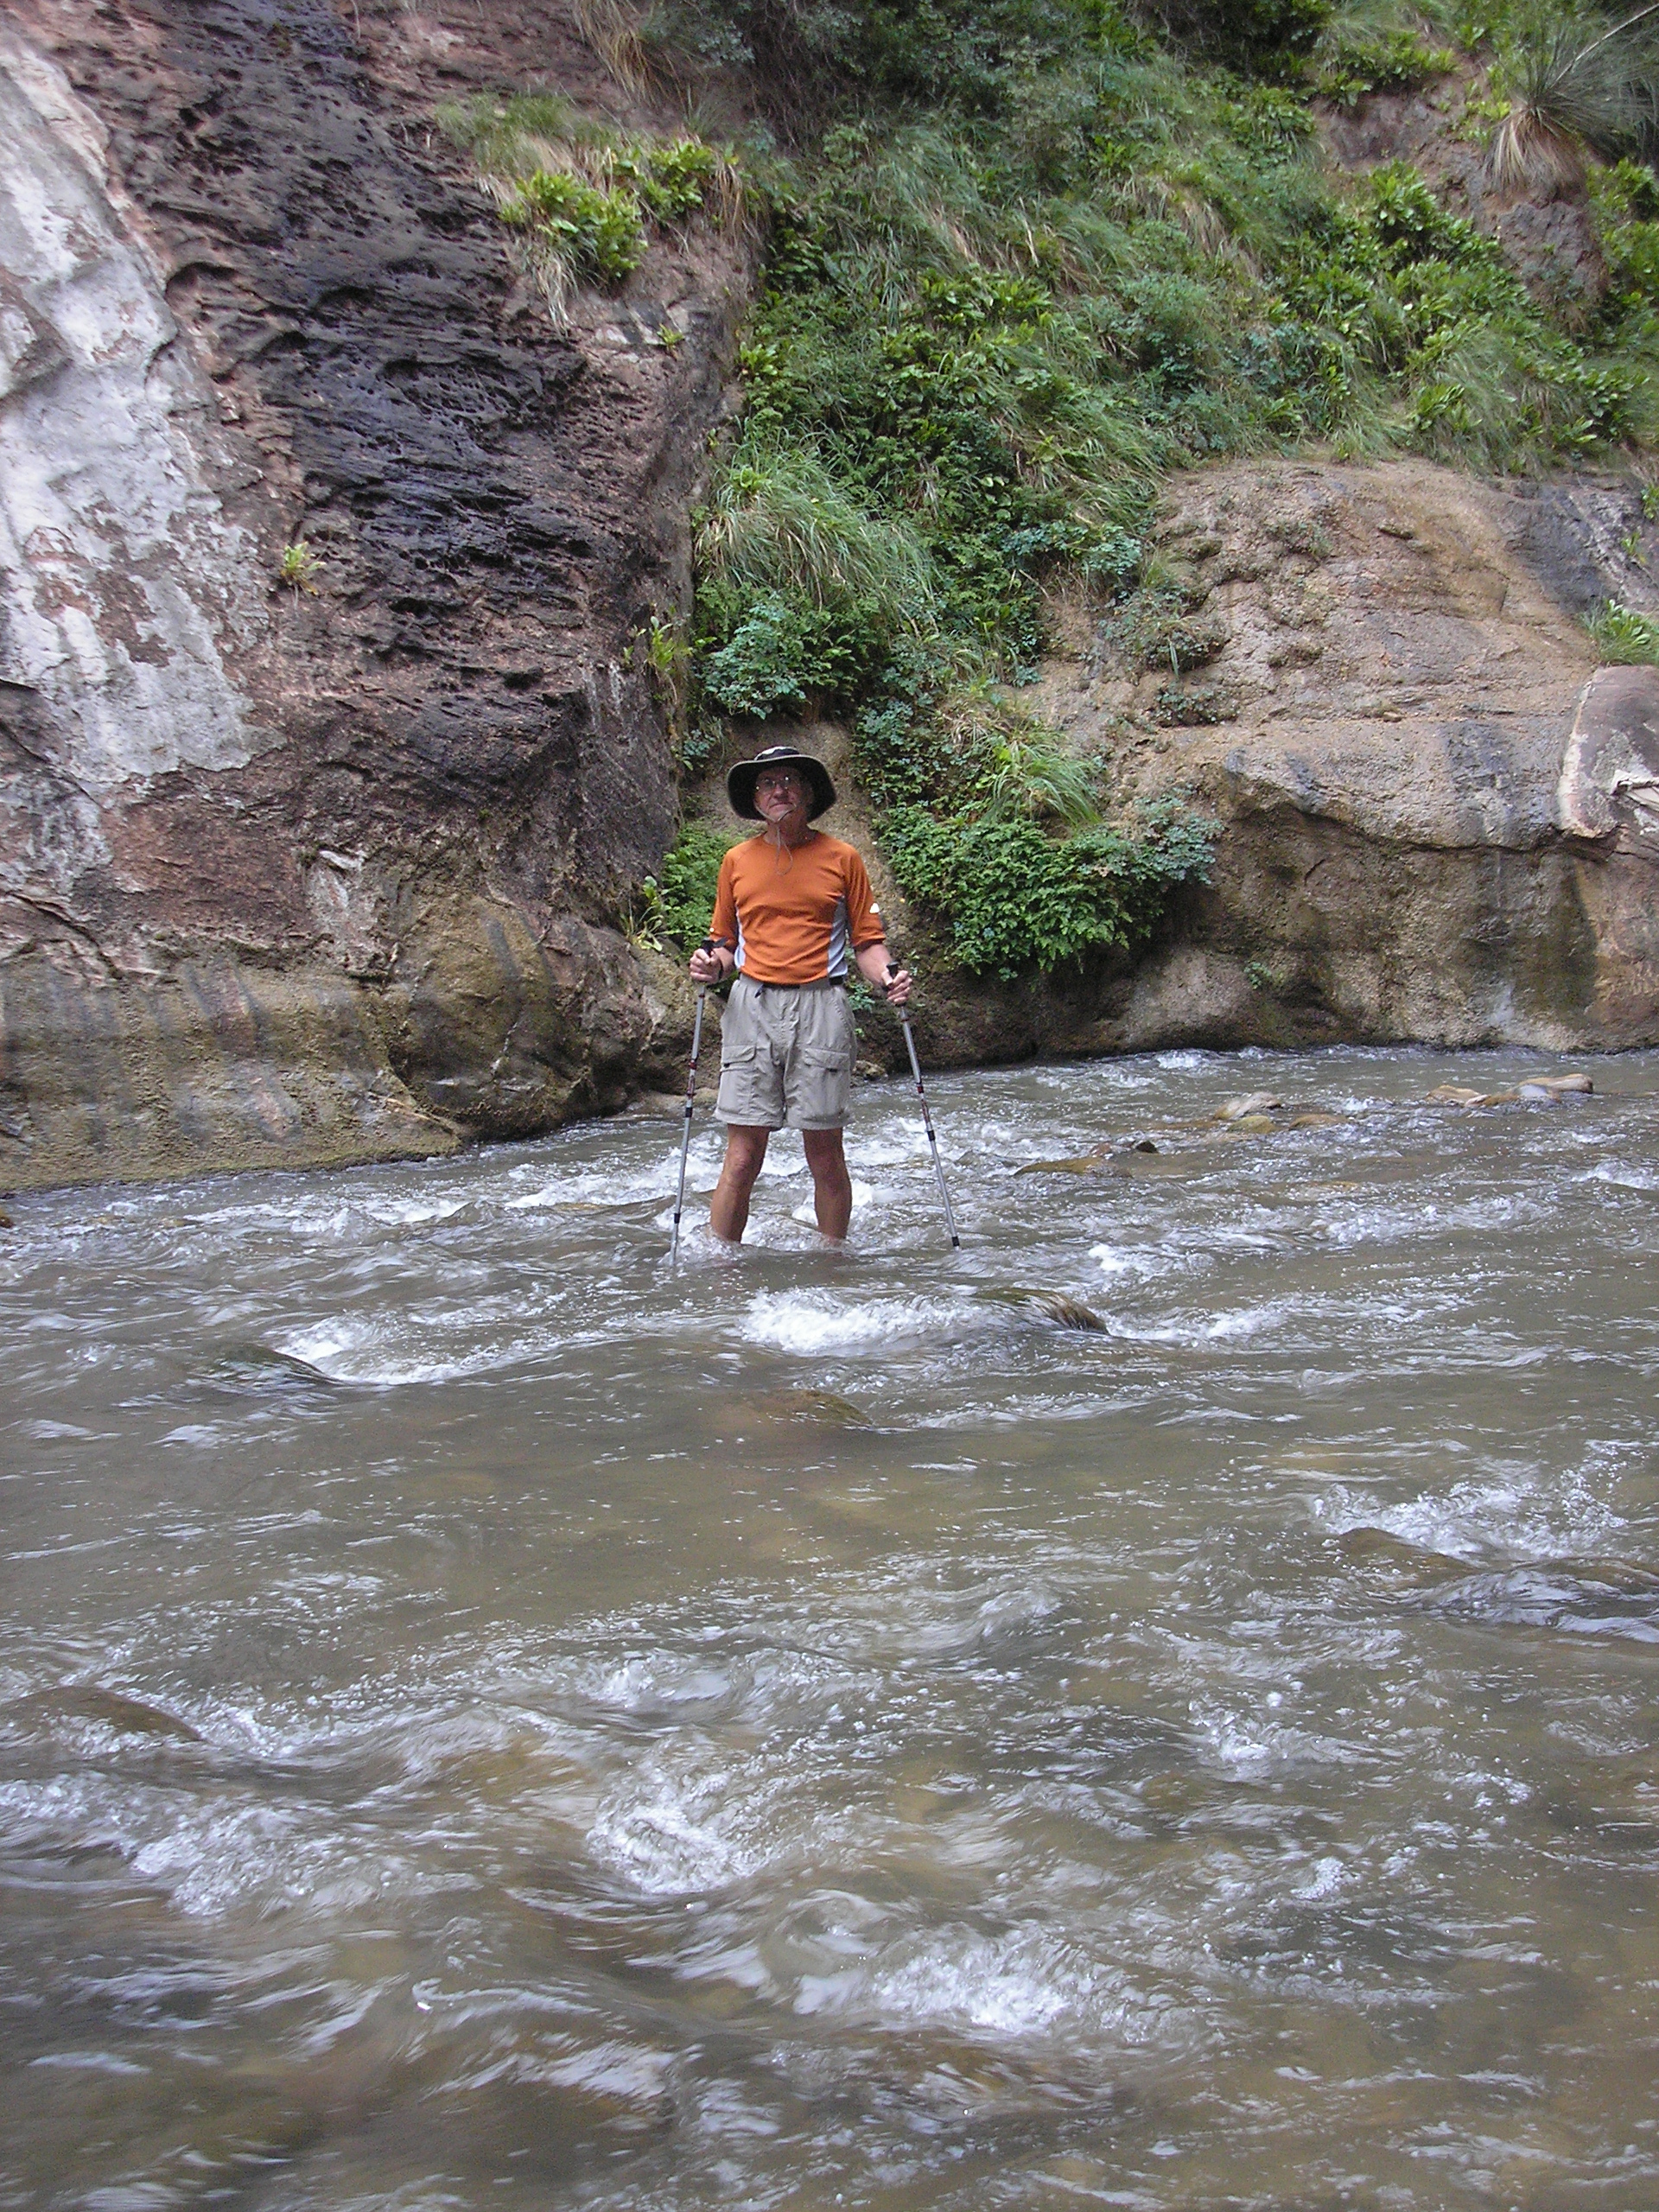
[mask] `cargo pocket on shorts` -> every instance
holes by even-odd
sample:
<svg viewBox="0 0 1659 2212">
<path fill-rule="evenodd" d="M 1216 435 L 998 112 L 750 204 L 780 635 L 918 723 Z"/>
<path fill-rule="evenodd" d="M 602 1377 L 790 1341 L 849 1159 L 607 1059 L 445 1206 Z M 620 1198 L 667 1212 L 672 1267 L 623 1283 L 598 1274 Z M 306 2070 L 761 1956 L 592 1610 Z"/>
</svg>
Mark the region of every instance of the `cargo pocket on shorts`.
<svg viewBox="0 0 1659 2212">
<path fill-rule="evenodd" d="M 850 1048 L 802 1046 L 798 1057 L 789 1105 L 789 1119 L 796 1127 L 843 1126 L 850 1104 L 852 1056 Z"/>
<path fill-rule="evenodd" d="M 728 1045 L 722 1041 L 720 1078 L 715 1107 L 717 1116 L 745 1126 L 765 1122 L 770 1118 L 765 1102 L 759 1099 L 758 1067 L 759 1045 L 753 1040 Z"/>
</svg>

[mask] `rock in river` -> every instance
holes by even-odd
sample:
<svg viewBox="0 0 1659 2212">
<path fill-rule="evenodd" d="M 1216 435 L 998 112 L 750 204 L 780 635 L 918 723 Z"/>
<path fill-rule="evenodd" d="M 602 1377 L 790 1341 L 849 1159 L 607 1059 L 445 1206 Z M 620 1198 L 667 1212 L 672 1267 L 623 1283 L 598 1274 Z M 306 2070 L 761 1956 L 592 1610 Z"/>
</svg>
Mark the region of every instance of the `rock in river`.
<svg viewBox="0 0 1659 2212">
<path fill-rule="evenodd" d="M 1217 1111 L 1216 1119 L 1229 1122 L 1236 1122 L 1281 1111 L 1284 1103 L 1275 1096 L 1264 1092 L 1257 1092 L 1227 1099 Z"/>
<path fill-rule="evenodd" d="M 991 1302 L 1021 1308 L 1040 1315 L 1059 1327 L 1085 1332 L 1102 1332 L 1106 1325 L 1092 1309 L 1059 1293 L 1016 1287 L 988 1290 L 982 1294 Z"/>
</svg>

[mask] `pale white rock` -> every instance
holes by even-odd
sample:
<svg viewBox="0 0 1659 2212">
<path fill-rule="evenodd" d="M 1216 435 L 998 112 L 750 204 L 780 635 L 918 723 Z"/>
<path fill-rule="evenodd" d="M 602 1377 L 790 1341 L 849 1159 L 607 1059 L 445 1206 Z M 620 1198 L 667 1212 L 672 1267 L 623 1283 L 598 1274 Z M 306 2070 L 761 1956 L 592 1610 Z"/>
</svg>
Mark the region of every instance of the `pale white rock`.
<svg viewBox="0 0 1659 2212">
<path fill-rule="evenodd" d="M 14 853 L 0 881 L 25 888 L 24 868 L 60 886 L 67 871 L 102 856 L 94 803 L 118 789 L 186 766 L 218 770 L 246 763 L 257 739 L 226 663 L 263 635 L 270 619 L 251 543 L 225 515 L 206 465 L 213 418 L 211 388 L 181 334 L 128 208 L 105 174 L 103 130 L 53 63 L 15 34 L 0 31 L 0 577 L 3 590 L 0 679 L 34 696 L 62 797 L 51 824 L 36 824 L 32 858 Z"/>
<path fill-rule="evenodd" d="M 1265 1115 L 1282 1110 L 1283 1102 L 1275 1096 L 1263 1091 L 1227 1099 L 1217 1110 L 1217 1118 L 1231 1122 L 1251 1116 Z"/>
<path fill-rule="evenodd" d="M 1599 669 L 1585 685 L 1564 756 L 1556 804 L 1560 826 L 1568 835 L 1599 840 L 1624 827 L 1639 843 L 1659 849 L 1659 668 L 1632 666 Z"/>
</svg>

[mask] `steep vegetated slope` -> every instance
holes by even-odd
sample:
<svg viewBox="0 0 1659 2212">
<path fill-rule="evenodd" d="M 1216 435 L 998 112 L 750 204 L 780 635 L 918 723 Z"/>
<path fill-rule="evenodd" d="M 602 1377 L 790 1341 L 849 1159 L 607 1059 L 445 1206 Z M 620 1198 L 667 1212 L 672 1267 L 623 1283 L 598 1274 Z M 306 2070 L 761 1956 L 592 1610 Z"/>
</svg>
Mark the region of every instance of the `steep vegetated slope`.
<svg viewBox="0 0 1659 2212">
<path fill-rule="evenodd" d="M 689 19 L 773 56 L 763 81 L 787 83 L 774 143 L 754 157 L 772 209 L 764 291 L 745 333 L 746 416 L 702 524 L 696 647 L 704 712 L 753 721 L 814 712 L 844 717 L 896 878 L 914 903 L 944 995 L 931 1041 L 945 1052 L 1331 1034 L 1623 1043 L 1653 1033 L 1656 949 L 1643 927 L 1598 935 L 1605 911 L 1639 914 L 1651 876 L 1640 812 L 1592 855 L 1563 849 L 1557 784 L 1579 691 L 1600 648 L 1649 658 L 1656 333 L 1651 27 L 1587 11 L 1294 4 L 1154 11 L 976 1 L 917 10 L 740 8 Z M 1322 771 L 1300 785 L 1311 821 L 1331 802 L 1376 865 L 1324 874 L 1300 921 L 1237 885 L 1244 850 L 1302 852 L 1302 800 L 1279 796 L 1263 823 L 1242 762 L 1285 715 L 1321 726 Z M 1439 789 L 1451 760 L 1527 791 L 1518 813 L 1369 812 L 1344 781 Z M 1309 511 L 1349 512 L 1364 462 L 1382 520 L 1370 546 L 1456 547 L 1427 593 L 1424 561 L 1337 561 Z M 1357 705 L 1370 646 L 1339 628 L 1391 620 L 1414 713 Z M 1528 604 L 1506 641 L 1431 630 L 1507 577 Z M 1173 915 L 1190 947 L 1245 949 L 1223 988 L 1212 963 L 1125 964 Z M 1301 450 L 1328 457 L 1329 498 L 1294 489 L 1265 457 Z M 1192 512 L 1232 514 L 1230 556 L 1192 559 Z M 1332 946 L 1370 937 L 1370 980 L 1306 952 L 1308 935 Z M 1247 576 L 1273 639 L 1234 634 Z M 1451 471 L 1520 481 L 1515 495 L 1483 501 Z M 1392 455 L 1442 463 L 1391 487 Z"/>
</svg>

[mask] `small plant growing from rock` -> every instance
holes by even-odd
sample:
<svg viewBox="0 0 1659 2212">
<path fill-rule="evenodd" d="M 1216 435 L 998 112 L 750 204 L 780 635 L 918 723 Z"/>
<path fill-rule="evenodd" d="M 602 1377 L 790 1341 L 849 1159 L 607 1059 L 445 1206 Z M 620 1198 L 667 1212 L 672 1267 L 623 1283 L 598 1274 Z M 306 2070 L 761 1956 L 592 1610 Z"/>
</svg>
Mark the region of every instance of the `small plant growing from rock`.
<svg viewBox="0 0 1659 2212">
<path fill-rule="evenodd" d="M 734 159 L 690 135 L 664 143 L 619 134 L 613 124 L 582 115 L 569 100 L 552 95 L 529 93 L 445 105 L 436 111 L 440 128 L 470 154 L 503 221 L 522 232 L 529 262 L 558 316 L 573 286 L 585 280 L 613 288 L 624 283 L 645 257 L 649 226 L 680 223 L 706 207 L 716 223 L 730 223 L 741 213 L 744 191 Z M 679 342 L 665 327 L 659 337 L 665 346 Z"/>
<path fill-rule="evenodd" d="M 637 951 L 661 952 L 664 949 L 663 938 L 665 918 L 663 894 L 657 878 L 647 876 L 641 884 L 636 899 L 631 902 L 622 917 L 624 935 L 630 946 Z"/>
<path fill-rule="evenodd" d="M 302 592 L 314 595 L 318 589 L 317 576 L 321 563 L 315 549 L 302 538 L 286 544 L 280 557 L 277 569 L 277 583 L 291 589 L 296 596 Z"/>
<path fill-rule="evenodd" d="M 522 180 L 515 192 L 500 204 L 502 221 L 530 230 L 541 253 L 575 276 L 594 276 L 608 285 L 621 284 L 643 260 L 646 246 L 639 202 L 623 188 L 605 192 L 566 171 L 542 169 Z"/>
<path fill-rule="evenodd" d="M 1433 78 L 1452 72 L 1458 58 L 1450 49 L 1431 48 L 1409 29 L 1340 29 L 1325 35 L 1318 51 L 1315 87 L 1319 94 L 1351 111 L 1373 93 L 1412 90 Z"/>
<path fill-rule="evenodd" d="M 1622 664 L 1659 664 L 1659 620 L 1610 600 L 1588 619 L 1586 626 L 1606 662 Z"/>
</svg>

